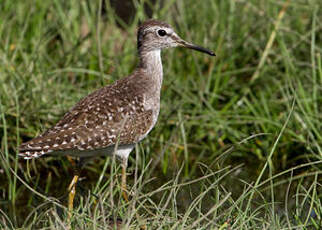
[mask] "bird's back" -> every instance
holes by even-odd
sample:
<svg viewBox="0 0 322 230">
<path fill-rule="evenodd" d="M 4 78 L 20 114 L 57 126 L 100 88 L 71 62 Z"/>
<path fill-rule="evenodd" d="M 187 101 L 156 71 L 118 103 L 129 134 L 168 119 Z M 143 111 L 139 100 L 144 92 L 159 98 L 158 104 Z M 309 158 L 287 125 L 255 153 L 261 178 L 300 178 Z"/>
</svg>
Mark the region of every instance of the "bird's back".
<svg viewBox="0 0 322 230">
<path fill-rule="evenodd" d="M 112 84 L 104 87 L 94 92 L 81 100 L 53 127 L 49 129 L 41 135 L 23 144 L 19 148 L 20 157 L 29 158 L 34 158 L 49 153 L 64 153 L 77 155 L 83 151 L 89 151 L 106 148 L 117 144 L 121 146 L 131 145 L 136 143 L 144 138 L 154 125 L 159 111 L 159 96 L 153 92 L 153 83 L 149 81 L 149 76 L 145 76 L 143 72 L 137 71 L 135 73 Z M 154 103 L 151 107 L 151 98 Z"/>
</svg>

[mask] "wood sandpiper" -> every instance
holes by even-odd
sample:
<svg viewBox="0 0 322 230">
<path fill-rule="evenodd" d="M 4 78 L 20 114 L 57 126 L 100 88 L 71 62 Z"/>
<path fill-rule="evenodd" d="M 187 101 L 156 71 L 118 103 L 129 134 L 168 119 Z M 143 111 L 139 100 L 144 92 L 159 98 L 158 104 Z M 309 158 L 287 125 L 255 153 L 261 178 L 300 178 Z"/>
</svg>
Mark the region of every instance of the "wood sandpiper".
<svg viewBox="0 0 322 230">
<path fill-rule="evenodd" d="M 137 68 L 132 74 L 100 89 L 90 94 L 81 100 L 68 112 L 63 117 L 57 124 L 39 136 L 27 142 L 20 145 L 18 154 L 26 159 L 36 158 L 45 155 L 68 155 L 82 158 L 80 159 L 98 156 L 112 156 L 114 153 L 122 162 L 122 176 L 121 187 L 123 196 L 127 201 L 126 184 L 126 171 L 128 158 L 130 153 L 136 144 L 145 138 L 157 122 L 160 108 L 160 97 L 163 74 L 161 58 L 160 53 L 161 49 L 180 46 L 203 52 L 212 56 L 216 56 L 212 51 L 185 41 L 176 34 L 169 24 L 159 21 L 151 19 L 146 21 L 139 27 L 137 37 L 137 47 L 140 61 Z M 75 174 L 73 179 L 69 187 L 69 199 L 68 206 L 70 214 L 73 208 L 73 200 L 76 192 L 75 187 L 79 174 Z"/>
</svg>

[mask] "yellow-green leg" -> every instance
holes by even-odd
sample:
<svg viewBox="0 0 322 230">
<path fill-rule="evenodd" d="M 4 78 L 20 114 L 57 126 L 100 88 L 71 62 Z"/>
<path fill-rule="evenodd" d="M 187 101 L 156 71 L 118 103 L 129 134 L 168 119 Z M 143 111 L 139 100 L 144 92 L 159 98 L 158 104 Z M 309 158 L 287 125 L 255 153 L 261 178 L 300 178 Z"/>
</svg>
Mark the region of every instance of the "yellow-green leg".
<svg viewBox="0 0 322 230">
<path fill-rule="evenodd" d="M 79 175 L 74 175 L 74 176 L 68 188 L 69 192 L 68 207 L 68 219 L 71 220 L 73 208 L 73 203 L 76 192 L 76 185 L 79 178 Z"/>
<path fill-rule="evenodd" d="M 126 184 L 126 178 L 127 174 L 126 176 L 127 163 L 127 159 L 125 158 L 126 159 L 122 159 L 122 170 L 121 187 L 122 195 L 125 201 L 128 202 L 128 198 Z"/>
</svg>

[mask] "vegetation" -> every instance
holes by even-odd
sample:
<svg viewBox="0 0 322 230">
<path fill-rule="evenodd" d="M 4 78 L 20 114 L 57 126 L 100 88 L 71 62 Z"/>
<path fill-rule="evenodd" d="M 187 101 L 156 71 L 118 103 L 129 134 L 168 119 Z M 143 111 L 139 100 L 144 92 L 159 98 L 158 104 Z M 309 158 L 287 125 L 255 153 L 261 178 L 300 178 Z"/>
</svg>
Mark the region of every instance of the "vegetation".
<svg viewBox="0 0 322 230">
<path fill-rule="evenodd" d="M 116 13 L 109 1 L 23 1 L 1 0 L 0 5 L 0 127 L 1 149 L 0 174 L 0 229 L 103 229 L 120 227 L 135 229 L 145 226 L 149 229 L 321 229 L 322 223 L 322 163 L 322 25 L 321 0 L 280 1 L 276 0 L 223 1 L 217 0 L 179 0 L 133 1 L 134 12 L 127 24 Z M 130 202 L 124 202 L 120 195 L 120 165 L 114 159 L 98 158 L 89 162 L 82 173 L 82 179 L 77 188 L 75 211 L 70 224 L 67 220 L 67 188 L 73 173 L 73 165 L 65 157 L 47 157 L 26 161 L 17 157 L 17 148 L 21 142 L 29 140 L 54 125 L 69 108 L 87 94 L 132 72 L 136 65 L 136 29 L 139 22 L 148 18 L 147 11 L 155 18 L 166 21 L 175 27 L 179 34 L 187 40 L 214 50 L 218 54 L 216 58 L 180 48 L 163 52 L 164 76 L 161 111 L 158 123 L 151 133 L 132 153 L 129 168 Z"/>
</svg>

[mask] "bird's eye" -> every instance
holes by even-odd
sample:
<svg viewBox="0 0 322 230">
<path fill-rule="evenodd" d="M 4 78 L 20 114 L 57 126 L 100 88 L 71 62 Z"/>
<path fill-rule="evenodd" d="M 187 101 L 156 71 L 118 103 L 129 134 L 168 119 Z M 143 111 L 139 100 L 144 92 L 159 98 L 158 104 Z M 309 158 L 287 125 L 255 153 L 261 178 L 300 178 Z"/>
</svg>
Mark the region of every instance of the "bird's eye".
<svg viewBox="0 0 322 230">
<path fill-rule="evenodd" d="M 158 35 L 162 37 L 166 35 L 167 34 L 165 30 L 161 29 L 159 30 L 158 31 Z"/>
</svg>

